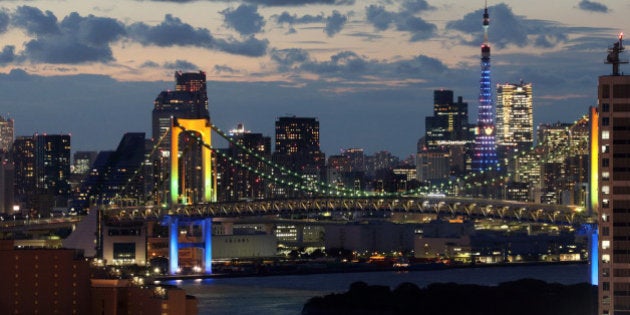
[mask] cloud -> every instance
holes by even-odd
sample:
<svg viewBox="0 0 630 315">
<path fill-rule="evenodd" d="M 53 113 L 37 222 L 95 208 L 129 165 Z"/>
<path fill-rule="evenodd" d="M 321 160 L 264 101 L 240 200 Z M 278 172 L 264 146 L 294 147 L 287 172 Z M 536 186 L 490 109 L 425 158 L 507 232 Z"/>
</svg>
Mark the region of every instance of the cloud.
<svg viewBox="0 0 630 315">
<path fill-rule="evenodd" d="M 229 66 L 225 65 L 215 65 L 214 68 L 214 73 L 220 74 L 224 73 L 233 74 L 240 73 L 240 71 L 233 68 Z"/>
<path fill-rule="evenodd" d="M 163 66 L 164 68 L 177 70 L 190 71 L 198 70 L 199 68 L 198 66 L 190 62 L 183 60 L 177 60 L 173 62 L 165 62 Z"/>
<path fill-rule="evenodd" d="M 312 15 L 304 15 L 299 17 L 295 14 L 291 15 L 289 12 L 285 11 L 279 15 L 275 16 L 276 22 L 279 24 L 301 24 L 316 23 L 323 22 L 325 18 L 323 14 L 320 14 L 316 16 Z"/>
<path fill-rule="evenodd" d="M 550 21 L 538 20 L 530 20 L 523 17 L 514 15 L 511 8 L 505 4 L 502 3 L 488 8 L 491 20 L 489 31 L 489 37 L 490 45 L 501 48 L 511 45 L 522 47 L 529 45 L 541 47 L 553 47 L 561 43 L 566 43 L 568 39 L 567 35 L 572 29 Z M 483 42 L 483 35 L 481 23 L 481 18 L 483 14 L 483 8 L 465 15 L 462 19 L 448 22 L 446 26 L 446 30 L 457 30 L 466 34 L 475 34 L 472 40 L 462 39 L 462 43 L 467 45 L 476 46 Z"/>
<path fill-rule="evenodd" d="M 313 59 L 306 50 L 297 48 L 281 49 L 275 49 L 270 52 L 270 57 L 278 66 L 277 70 L 281 72 L 288 72 L 297 74 L 304 72 L 315 74 L 329 78 L 352 79 L 349 81 L 360 78 L 368 84 L 381 83 L 384 87 L 388 81 L 412 80 L 423 79 L 436 81 L 443 77 L 448 79 L 444 81 L 452 80 L 449 75 L 453 72 L 438 59 L 423 55 L 418 55 L 409 59 L 395 61 L 371 60 L 361 56 L 351 51 L 345 51 L 330 55 L 329 60 L 319 61 Z"/>
<path fill-rule="evenodd" d="M 409 2 L 405 2 L 412 7 L 412 10 L 397 12 L 387 11 L 384 6 L 372 5 L 366 7 L 366 15 L 367 21 L 375 27 L 379 31 L 387 30 L 392 24 L 395 25 L 397 30 L 400 31 L 409 32 L 411 35 L 410 41 L 420 41 L 432 37 L 437 30 L 436 25 L 427 22 L 420 18 L 413 15 L 414 10 L 419 10 L 418 6 L 422 6 L 421 1 Z"/>
<path fill-rule="evenodd" d="M 583 0 L 579 2 L 578 6 L 580 10 L 595 12 L 606 13 L 609 11 L 608 7 L 604 4 L 598 2 L 585 0 Z"/>
<path fill-rule="evenodd" d="M 277 24 L 287 24 L 290 26 L 289 31 L 290 34 L 297 33 L 293 25 L 302 24 L 324 23 L 325 21 L 324 31 L 330 38 L 341 31 L 348 20 L 348 15 L 342 14 L 336 10 L 329 16 L 325 16 L 322 12 L 318 15 L 311 15 L 309 14 L 301 16 L 297 16 L 296 14 L 291 15 L 289 12 L 285 11 L 278 15 L 273 16 Z"/>
<path fill-rule="evenodd" d="M 265 39 L 261 40 L 257 39 L 251 36 L 243 41 L 239 41 L 234 39 L 222 40 L 224 39 L 216 39 L 214 46 L 220 50 L 228 53 L 241 55 L 253 57 L 259 57 L 265 55 L 267 51 L 269 45 L 269 41 Z"/>
<path fill-rule="evenodd" d="M 3 33 L 7 31 L 10 21 L 10 17 L 8 12 L 7 11 L 2 9 L 1 11 L 0 9 L 0 33 Z"/>
<path fill-rule="evenodd" d="M 316 5 L 320 4 L 333 5 L 350 5 L 354 4 L 355 0 L 243 0 L 243 2 L 259 5 L 268 6 L 293 6 Z M 151 0 L 153 1 L 162 2 L 166 2 L 185 3 L 197 1 L 198 0 Z M 231 0 L 219 0 L 218 1 L 228 2 Z"/>
<path fill-rule="evenodd" d="M 13 16 L 13 25 L 25 29 L 28 34 L 37 36 L 41 35 L 58 34 L 60 31 L 57 24 L 57 17 L 50 11 L 43 12 L 38 8 L 27 6 L 19 6 Z"/>
<path fill-rule="evenodd" d="M 35 38 L 25 43 L 25 48 L 20 57 L 26 59 L 39 62 L 73 64 L 91 62 L 108 62 L 114 60 L 110 44 L 126 34 L 124 26 L 115 19 L 98 17 L 91 15 L 84 17 L 75 12 L 68 15 L 59 24 L 56 16 L 50 11 L 43 12 L 37 8 L 26 6 L 22 6 L 17 8 L 12 18 L 12 25 L 24 29 Z"/>
<path fill-rule="evenodd" d="M 306 50 L 298 48 L 290 48 L 279 50 L 275 49 L 271 51 L 270 55 L 271 59 L 277 63 L 279 67 L 279 70 L 285 72 L 285 71 L 294 70 L 298 69 L 301 64 L 309 60 L 310 56 Z"/>
<path fill-rule="evenodd" d="M 91 15 L 82 18 L 77 12 L 72 12 L 59 24 L 64 34 L 70 34 L 74 32 L 76 37 L 79 41 L 95 45 L 108 45 L 108 44 L 116 41 L 127 33 L 126 32 L 124 25 L 115 19 L 102 17 L 98 17 Z"/>
<path fill-rule="evenodd" d="M 224 17 L 224 24 L 228 27 L 234 29 L 242 35 L 251 35 L 259 32 L 263 29 L 265 22 L 262 16 L 257 12 L 258 6 L 243 4 L 234 10 L 230 9 L 226 9 L 220 12 Z"/>
<path fill-rule="evenodd" d="M 395 19 L 395 13 L 387 11 L 384 6 L 371 5 L 366 8 L 366 13 L 367 21 L 373 25 L 376 29 L 381 31 L 386 30 Z"/>
<path fill-rule="evenodd" d="M 417 13 L 423 11 L 431 10 L 435 9 L 426 2 L 428 1 L 422 0 L 407 0 L 403 2 L 402 6 L 402 10 L 413 14 L 413 13 Z"/>
<path fill-rule="evenodd" d="M 444 73 L 448 71 L 448 67 L 444 64 L 438 59 L 422 55 L 419 55 L 410 60 L 401 61 L 393 63 L 394 68 L 396 73 L 404 77 L 429 77 Z"/>
<path fill-rule="evenodd" d="M 149 60 L 148 60 L 139 66 L 142 68 L 157 68 L 161 66 L 156 62 Z"/>
<path fill-rule="evenodd" d="M 16 58 L 15 51 L 15 47 L 11 45 L 8 45 L 4 47 L 0 53 L 0 64 L 5 64 L 13 62 Z"/>
<path fill-rule="evenodd" d="M 332 15 L 326 18 L 326 25 L 324 29 L 324 30 L 329 37 L 331 37 L 340 32 L 343 27 L 349 18 L 345 15 L 340 14 L 339 12 L 335 10 Z"/>
<path fill-rule="evenodd" d="M 155 45 L 164 47 L 179 46 L 194 46 L 207 47 L 212 46 L 213 38 L 209 30 L 202 28 L 194 28 L 190 25 L 182 22 L 180 18 L 174 17 L 170 14 L 166 14 L 163 21 L 159 24 L 155 26 L 151 26 L 141 22 L 135 23 L 131 25 L 127 28 L 130 37 L 145 45 Z"/>
<path fill-rule="evenodd" d="M 179 18 L 167 14 L 162 22 L 154 27 L 141 22 L 132 24 L 127 28 L 130 37 L 145 45 L 155 45 L 163 47 L 180 46 L 192 46 L 213 49 L 233 54 L 256 57 L 265 55 L 269 42 L 266 40 L 259 40 L 252 36 L 248 37 L 242 41 L 233 38 L 225 39 L 214 38 L 208 29 L 202 28 L 194 28 L 190 25 L 182 22 Z"/>
</svg>

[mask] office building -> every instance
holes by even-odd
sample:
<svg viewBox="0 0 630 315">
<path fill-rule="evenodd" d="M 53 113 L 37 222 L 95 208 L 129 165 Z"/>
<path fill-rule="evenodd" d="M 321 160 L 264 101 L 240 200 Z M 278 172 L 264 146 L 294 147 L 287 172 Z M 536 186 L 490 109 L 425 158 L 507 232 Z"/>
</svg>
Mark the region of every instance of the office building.
<svg viewBox="0 0 630 315">
<path fill-rule="evenodd" d="M 349 148 L 342 151 L 342 156 L 348 157 L 349 163 L 350 168 L 346 171 L 353 172 L 365 172 L 365 159 L 364 150 L 361 148 Z"/>
<path fill-rule="evenodd" d="M 447 90 L 435 90 L 434 95 L 433 116 L 429 116 L 425 118 L 426 136 L 425 134 L 426 149 L 431 150 L 439 149 L 451 145 L 461 145 L 470 141 L 468 121 L 468 104 L 462 100 L 461 95 L 454 103 L 453 96 L 453 91 Z"/>
<path fill-rule="evenodd" d="M 270 168 L 262 159 L 270 160 L 271 156 L 271 138 L 258 133 L 253 133 L 245 129 L 243 125 L 239 124 L 237 128 L 230 131 L 230 135 L 235 143 L 230 143 L 229 148 L 221 151 L 224 156 L 217 156 L 218 182 L 218 200 L 223 201 L 253 200 L 262 199 L 269 197 L 269 190 L 266 182 L 260 174 L 256 174 L 255 170 L 262 173 L 269 173 Z M 227 160 L 230 158 L 241 162 L 242 166 L 235 165 Z M 247 153 L 248 149 L 252 153 Z"/>
<path fill-rule="evenodd" d="M 630 174 L 630 141 L 630 76 L 620 75 L 619 64 L 628 63 L 620 58 L 620 53 L 624 50 L 621 35 L 618 41 L 610 48 L 607 63 L 612 64 L 613 71 L 611 75 L 600 76 L 598 82 L 599 142 L 596 153 L 599 157 L 597 173 L 598 179 L 597 185 L 598 201 L 597 205 L 599 230 L 599 270 L 598 288 L 599 314 L 612 315 L 630 314 L 630 229 L 630 192 L 629 188 Z"/>
<path fill-rule="evenodd" d="M 15 202 L 24 209 L 29 209 L 34 207 L 35 186 L 35 140 L 33 137 L 23 136 L 15 138 L 12 151 L 12 160 L 14 161 L 15 169 L 15 191 L 14 189 Z"/>
<path fill-rule="evenodd" d="M 0 214 L 13 214 L 14 198 L 15 168 L 13 163 L 8 156 L 2 157 L 2 154 L 0 154 Z"/>
<path fill-rule="evenodd" d="M 390 170 L 399 164 L 400 160 L 399 158 L 393 155 L 388 151 L 379 151 L 371 155 L 365 156 L 366 176 L 371 177 L 375 177 L 377 172 L 383 170 Z"/>
<path fill-rule="evenodd" d="M 487 6 L 484 11 L 483 18 L 484 41 L 481 46 L 481 72 L 479 102 L 479 107 L 476 133 L 473 148 L 472 163 L 471 167 L 473 171 L 486 171 L 492 168 L 496 169 L 498 162 L 495 139 L 496 132 L 494 122 L 494 110 L 492 98 L 491 84 L 490 59 L 491 51 L 488 40 L 489 16 Z"/>
<path fill-rule="evenodd" d="M 14 123 L 13 119 L 8 119 L 0 116 L 0 153 L 5 152 L 3 153 L 8 153 L 10 150 L 14 140 Z"/>
<path fill-rule="evenodd" d="M 71 170 L 71 174 L 83 175 L 88 174 L 96 158 L 98 153 L 95 151 L 76 151 L 73 156 L 73 162 Z"/>
<path fill-rule="evenodd" d="M 146 179 L 150 177 L 150 167 L 143 164 L 145 162 L 148 142 L 145 138 L 145 133 L 126 133 L 121 140 L 116 151 L 101 151 L 97 156 L 79 191 L 74 200 L 73 207 L 77 210 L 87 209 L 90 204 L 106 204 L 111 202 L 123 205 L 134 205 L 143 204 L 147 201 L 151 188 Z"/>
<path fill-rule="evenodd" d="M 302 176 L 302 182 L 307 185 L 312 185 L 316 181 L 320 181 L 324 178 L 325 164 L 325 155 L 320 150 L 319 122 L 316 118 L 294 117 L 281 117 L 276 120 L 275 127 L 275 150 L 272 158 L 275 163 L 286 167 Z M 280 194 L 287 194 L 286 187 L 277 187 L 276 192 Z M 281 176 L 286 176 L 286 174 L 278 174 Z M 297 179 L 292 178 L 293 182 Z"/>
<path fill-rule="evenodd" d="M 57 135 L 37 134 L 31 137 L 19 137 L 14 141 L 12 158 L 15 164 L 15 200 L 18 204 L 22 212 L 36 214 L 47 214 L 54 208 L 67 208 L 70 194 L 69 178 L 70 174 L 70 152 L 71 148 L 70 135 Z"/>
<path fill-rule="evenodd" d="M 530 150 L 533 146 L 534 137 L 533 124 L 533 115 L 532 84 L 521 82 L 517 84 L 506 83 L 497 85 L 496 122 L 496 142 L 499 152 L 503 153 L 505 157 L 513 156 L 514 152 Z"/>
<path fill-rule="evenodd" d="M 416 158 L 417 178 L 420 182 L 432 182 L 441 181 L 451 176 L 463 175 L 467 168 L 467 164 L 472 138 L 468 121 L 468 104 L 463 101 L 461 95 L 454 103 L 453 92 L 449 90 L 434 90 L 433 116 L 425 117 L 425 136 L 419 140 Z"/>
<path fill-rule="evenodd" d="M 10 240 L 1 240 L 0 245 L 0 276 L 3 280 L 0 283 L 0 314 L 90 314 L 91 308 L 89 275 L 90 277 L 89 262 L 84 259 L 80 251 L 71 249 L 14 249 L 14 242 Z"/>
</svg>

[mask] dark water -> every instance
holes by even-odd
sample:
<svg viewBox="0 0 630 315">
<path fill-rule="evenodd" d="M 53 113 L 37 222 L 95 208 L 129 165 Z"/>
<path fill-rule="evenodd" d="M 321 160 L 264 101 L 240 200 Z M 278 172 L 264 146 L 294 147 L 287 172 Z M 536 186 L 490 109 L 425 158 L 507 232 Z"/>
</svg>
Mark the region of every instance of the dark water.
<svg viewBox="0 0 630 315">
<path fill-rule="evenodd" d="M 387 285 L 393 288 L 403 282 L 412 282 L 421 287 L 437 282 L 453 282 L 463 284 L 495 285 L 502 282 L 527 278 L 539 279 L 551 283 L 572 284 L 589 281 L 588 264 L 572 265 L 522 266 L 470 268 L 429 271 L 401 272 L 382 272 L 288 276 L 233 278 L 177 281 L 168 282 L 185 289 L 187 293 L 197 297 L 199 304 L 199 315 L 210 315 L 237 314 L 241 315 L 278 314 L 300 314 L 303 305 L 311 297 L 347 291 L 351 282 L 362 281 L 371 284 Z"/>
</svg>

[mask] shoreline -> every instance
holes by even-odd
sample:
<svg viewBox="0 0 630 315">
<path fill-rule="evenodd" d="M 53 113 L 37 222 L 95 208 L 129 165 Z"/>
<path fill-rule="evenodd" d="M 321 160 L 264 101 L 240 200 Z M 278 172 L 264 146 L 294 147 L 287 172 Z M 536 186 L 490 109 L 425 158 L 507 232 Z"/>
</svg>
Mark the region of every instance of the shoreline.
<svg viewBox="0 0 630 315">
<path fill-rule="evenodd" d="M 555 261 L 553 262 L 529 262 L 507 263 L 481 264 L 456 264 L 450 265 L 439 263 L 414 264 L 407 267 L 402 267 L 382 266 L 366 264 L 358 264 L 348 265 L 344 264 L 321 267 L 321 265 L 312 265 L 315 263 L 308 263 L 301 265 L 293 265 L 294 269 L 284 270 L 265 271 L 251 272 L 238 272 L 203 274 L 173 275 L 154 276 L 150 279 L 157 281 L 187 280 L 256 277 L 284 276 L 299 275 L 329 274 L 344 273 L 383 272 L 395 271 L 400 272 L 427 271 L 433 271 L 457 269 L 476 268 L 508 267 L 521 267 L 555 265 L 577 265 L 588 264 L 588 261 Z"/>
</svg>

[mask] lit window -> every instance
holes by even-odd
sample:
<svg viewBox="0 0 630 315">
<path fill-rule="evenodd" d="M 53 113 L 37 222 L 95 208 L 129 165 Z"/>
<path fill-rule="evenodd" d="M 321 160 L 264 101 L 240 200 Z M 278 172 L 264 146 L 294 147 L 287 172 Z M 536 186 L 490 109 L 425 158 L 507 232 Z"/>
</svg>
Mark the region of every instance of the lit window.
<svg viewBox="0 0 630 315">
<path fill-rule="evenodd" d="M 607 130 L 603 130 L 602 133 L 602 139 L 604 140 L 608 140 L 610 137 L 609 131 Z"/>
<path fill-rule="evenodd" d="M 602 171 L 602 180 L 606 180 L 606 181 L 610 179 L 610 173 L 608 171 L 604 171 L 603 173 Z"/>
<path fill-rule="evenodd" d="M 610 186 L 606 185 L 605 185 L 603 186 L 602 187 L 602 193 L 605 194 L 610 194 Z"/>
<path fill-rule="evenodd" d="M 609 263 L 610 261 L 610 255 L 608 254 L 603 254 L 602 257 L 602 262 L 605 263 Z"/>
<path fill-rule="evenodd" d="M 605 250 L 610 248 L 610 241 L 608 240 L 603 240 L 602 243 L 602 249 Z"/>
<path fill-rule="evenodd" d="M 605 212 L 601 217 L 602 217 L 602 221 L 604 222 L 608 222 L 609 220 L 609 214 L 608 216 Z"/>
<path fill-rule="evenodd" d="M 609 145 L 602 145 L 602 153 L 608 153 L 609 151 Z"/>
</svg>

